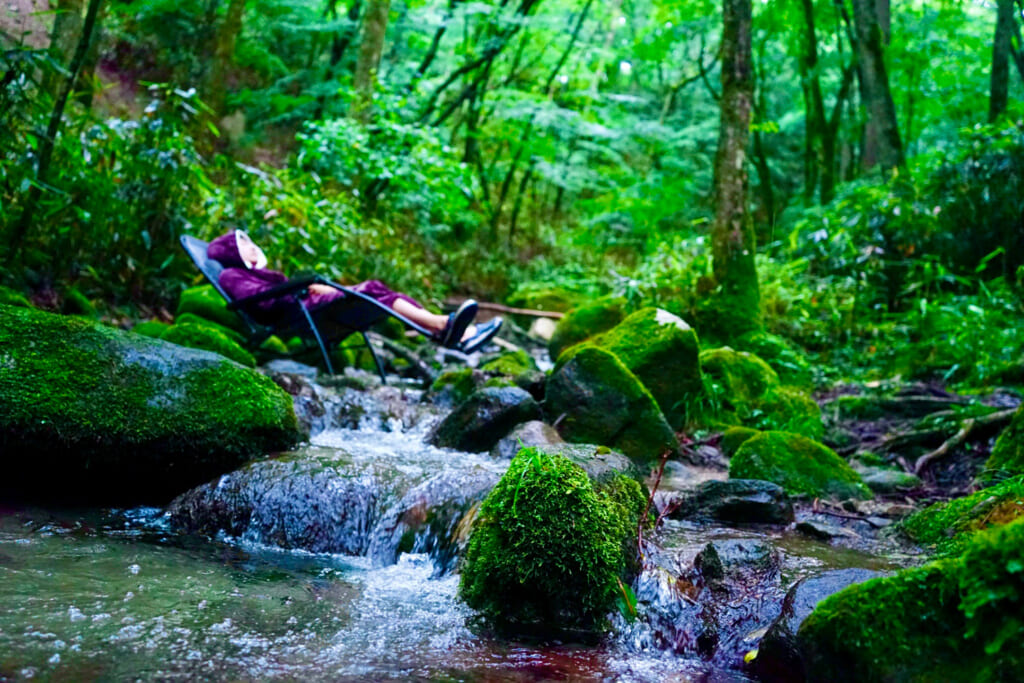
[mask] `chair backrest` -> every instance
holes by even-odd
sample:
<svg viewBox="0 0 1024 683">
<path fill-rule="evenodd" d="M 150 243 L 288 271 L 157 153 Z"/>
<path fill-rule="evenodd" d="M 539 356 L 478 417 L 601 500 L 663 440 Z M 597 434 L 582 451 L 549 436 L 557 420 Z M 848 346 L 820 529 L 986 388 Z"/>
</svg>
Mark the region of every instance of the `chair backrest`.
<svg viewBox="0 0 1024 683">
<path fill-rule="evenodd" d="M 224 270 L 224 266 L 218 261 L 209 257 L 207 253 L 208 243 L 197 238 L 187 235 L 181 235 L 180 240 L 181 245 L 194 263 L 207 280 L 226 301 L 232 302 L 233 298 L 224 290 L 219 281 L 220 274 Z M 241 311 L 235 311 L 250 330 L 250 334 L 255 334 L 262 328 L 247 315 Z"/>
</svg>

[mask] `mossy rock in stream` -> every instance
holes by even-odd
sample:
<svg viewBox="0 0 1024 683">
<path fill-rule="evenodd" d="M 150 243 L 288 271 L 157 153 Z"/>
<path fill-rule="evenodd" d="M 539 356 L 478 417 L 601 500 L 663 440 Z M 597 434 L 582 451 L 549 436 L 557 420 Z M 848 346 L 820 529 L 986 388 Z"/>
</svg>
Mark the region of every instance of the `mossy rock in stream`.
<svg viewBox="0 0 1024 683">
<path fill-rule="evenodd" d="M 625 319 L 627 312 L 627 302 L 621 298 L 605 297 L 580 306 L 570 311 L 559 321 L 548 345 L 550 357 L 556 361 L 565 350 L 601 332 L 611 329 Z"/>
<path fill-rule="evenodd" d="M 1002 477 L 1024 474 L 1024 406 L 1020 407 L 1014 415 L 1010 423 L 999 436 L 988 459 L 985 464 L 985 471 L 982 478 L 986 480 L 992 480 Z"/>
<path fill-rule="evenodd" d="M 131 332 L 159 340 L 172 326 L 171 324 L 157 320 L 149 320 L 138 323 L 132 327 Z"/>
<path fill-rule="evenodd" d="M 797 639 L 808 681 L 851 682 L 924 681 L 1017 681 L 1024 666 L 1024 553 L 1024 518 L 973 537 L 960 558 L 940 560 L 927 565 L 849 587 L 821 602 L 799 628 Z"/>
<path fill-rule="evenodd" d="M 227 309 L 227 303 L 212 285 L 201 285 L 184 290 L 180 296 L 179 303 L 176 314 L 178 317 L 190 313 L 218 324 L 245 335 L 245 326 L 241 318 L 235 313 Z"/>
<path fill-rule="evenodd" d="M 760 429 L 780 430 L 798 433 L 814 439 L 821 438 L 824 431 L 820 408 L 813 399 L 797 387 L 782 385 L 777 374 L 765 361 L 753 354 L 735 350 L 729 347 L 704 350 L 700 355 L 700 362 L 711 401 L 718 406 L 717 417 L 721 423 Z"/>
<path fill-rule="evenodd" d="M 826 446 L 801 435 L 778 431 L 766 431 L 751 437 L 744 442 L 730 461 L 729 473 L 730 479 L 758 479 L 773 482 L 783 487 L 791 495 L 801 494 L 813 497 L 827 497 L 865 499 L 872 498 L 871 492 L 847 462 Z"/>
<path fill-rule="evenodd" d="M 508 470 L 482 504 L 472 533 L 462 569 L 460 597 L 501 631 L 534 636 L 573 636 L 604 631 L 606 615 L 615 607 L 620 581 L 628 586 L 635 571 L 635 535 L 646 500 L 638 483 L 620 474 L 600 485 L 590 479 L 584 469 L 561 454 L 524 448 L 512 461 Z"/>
<path fill-rule="evenodd" d="M 666 311 L 655 308 L 645 308 L 630 315 L 609 331 L 597 335 L 584 343 L 614 353 L 631 372 L 641 381 L 657 402 L 670 425 L 675 429 L 681 429 L 702 416 L 707 402 L 699 358 L 699 344 L 696 333 L 685 321 Z M 575 349 L 568 349 L 559 359 L 559 365 L 566 363 Z"/>
<path fill-rule="evenodd" d="M 160 337 L 163 341 L 191 348 L 208 350 L 221 355 L 247 367 L 255 367 L 255 358 L 237 343 L 216 328 L 201 324 L 188 323 L 174 325 Z"/>
<path fill-rule="evenodd" d="M 503 353 L 499 356 L 481 364 L 479 368 L 482 372 L 495 373 L 511 377 L 515 377 L 525 373 L 537 370 L 536 363 L 523 349 Z"/>
<path fill-rule="evenodd" d="M 616 355 L 602 349 L 587 345 L 580 349 L 548 379 L 544 403 L 549 417 L 554 420 L 560 435 L 569 442 L 599 444 L 619 450 L 644 467 L 652 465 L 667 450 L 673 450 L 679 446 L 675 436 L 654 399 L 637 377 L 626 368 Z"/>
<path fill-rule="evenodd" d="M 210 319 L 204 318 L 192 313 L 183 313 L 175 318 L 174 325 L 190 324 L 201 325 L 219 332 L 239 345 L 244 345 L 246 342 L 246 337 L 242 334 L 230 328 L 220 324 Z"/>
<path fill-rule="evenodd" d="M 913 542 L 930 547 L 936 554 L 943 556 L 960 554 L 973 535 L 980 531 L 1005 524 L 1024 515 L 1024 476 L 1019 476 L 961 498 L 934 504 L 906 518 L 899 523 L 899 527 Z"/>
<path fill-rule="evenodd" d="M 0 307 L 0 451 L 4 456 L 5 473 L 0 486 L 11 494 L 27 498 L 45 497 L 94 502 L 161 502 L 193 485 L 235 468 L 249 458 L 291 446 L 300 436 L 290 397 L 267 377 L 208 352 L 189 349 L 111 328 L 82 318 L 54 315 L 24 308 Z"/>
<path fill-rule="evenodd" d="M 15 290 L 4 286 L 0 286 L 0 305 L 5 305 L 15 307 L 19 307 L 32 308 L 32 304 L 24 294 Z"/>
</svg>

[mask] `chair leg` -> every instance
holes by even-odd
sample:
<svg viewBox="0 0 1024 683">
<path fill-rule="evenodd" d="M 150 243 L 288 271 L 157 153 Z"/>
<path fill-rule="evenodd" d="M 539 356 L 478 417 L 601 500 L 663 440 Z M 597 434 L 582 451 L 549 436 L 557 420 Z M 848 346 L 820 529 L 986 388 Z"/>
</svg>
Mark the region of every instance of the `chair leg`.
<svg viewBox="0 0 1024 683">
<path fill-rule="evenodd" d="M 304 303 L 300 299 L 299 305 L 319 347 L 322 353 L 328 373 L 332 376 L 334 373 L 333 366 L 330 359 L 329 354 L 318 329 Z"/>
<path fill-rule="evenodd" d="M 370 341 L 365 331 L 361 332 L 365 344 L 371 354 L 377 368 L 383 384 L 386 385 L 387 383 L 386 375 L 381 361 Z"/>
</svg>

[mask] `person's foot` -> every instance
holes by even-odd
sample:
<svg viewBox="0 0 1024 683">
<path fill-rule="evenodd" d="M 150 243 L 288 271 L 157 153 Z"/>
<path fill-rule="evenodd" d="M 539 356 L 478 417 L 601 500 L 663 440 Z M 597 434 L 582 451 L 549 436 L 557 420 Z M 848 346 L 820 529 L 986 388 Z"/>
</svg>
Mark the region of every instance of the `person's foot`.
<svg viewBox="0 0 1024 683">
<path fill-rule="evenodd" d="M 503 323 L 503 318 L 497 317 L 489 321 L 476 326 L 476 334 L 462 343 L 459 348 L 466 354 L 470 354 L 480 349 L 496 335 L 500 329 Z"/>
<path fill-rule="evenodd" d="M 448 322 L 444 329 L 439 333 L 438 340 L 441 345 L 447 348 L 455 348 L 459 345 L 467 329 L 472 323 L 477 313 L 478 305 L 473 299 L 466 299 L 456 311 L 449 316 Z"/>
</svg>

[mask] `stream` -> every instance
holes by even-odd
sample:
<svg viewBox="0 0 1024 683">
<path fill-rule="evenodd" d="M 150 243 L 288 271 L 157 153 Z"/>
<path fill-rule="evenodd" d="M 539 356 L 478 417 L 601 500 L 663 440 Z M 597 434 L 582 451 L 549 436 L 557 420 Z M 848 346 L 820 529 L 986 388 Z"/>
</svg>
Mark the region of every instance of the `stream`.
<svg viewBox="0 0 1024 683">
<path fill-rule="evenodd" d="M 754 647 L 793 581 L 828 569 L 853 567 L 887 571 L 914 562 L 896 549 L 867 542 L 838 545 L 810 539 L 783 526 L 736 528 L 669 519 L 647 539 L 647 567 L 635 584 L 641 617 L 631 623 L 615 614 L 611 633 L 596 644 L 510 642 L 490 635 L 458 599 L 457 549 L 445 540 L 458 535 L 458 525 L 508 465 L 486 454 L 469 454 L 429 447 L 422 440 L 440 411 L 420 401 L 419 391 L 390 389 L 373 392 L 316 388 L 318 407 L 310 411 L 314 434 L 309 444 L 262 467 L 291 467 L 328 500 L 344 500 L 342 507 L 326 510 L 313 549 L 300 547 L 312 521 L 287 521 L 287 504 L 264 492 L 259 504 L 281 509 L 253 511 L 238 533 L 188 534 L 170 511 L 158 508 L 74 510 L 0 506 L 0 680 L 440 680 L 463 681 L 618 680 L 635 681 L 745 681 L 741 653 Z M 759 544 L 774 549 L 778 564 L 744 579 L 741 594 L 723 588 L 712 607 L 689 580 L 695 555 L 710 541 Z M 208 496 L 233 484 L 234 473 L 208 485 Z M 709 651 L 706 625 L 712 611 L 718 625 Z"/>
</svg>

